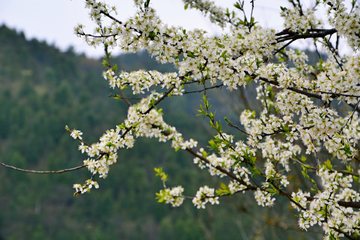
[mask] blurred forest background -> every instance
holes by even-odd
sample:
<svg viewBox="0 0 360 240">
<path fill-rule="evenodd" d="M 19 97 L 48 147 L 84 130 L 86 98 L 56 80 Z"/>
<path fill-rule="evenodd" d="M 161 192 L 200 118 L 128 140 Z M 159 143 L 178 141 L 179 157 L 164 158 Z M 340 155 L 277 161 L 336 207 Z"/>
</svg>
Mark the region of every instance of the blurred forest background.
<svg viewBox="0 0 360 240">
<path fill-rule="evenodd" d="M 118 162 L 111 168 L 107 179 L 97 179 L 101 188 L 74 198 L 73 183 L 82 183 L 91 176 L 86 169 L 55 175 L 30 174 L 19 172 L 0 166 L 0 240 L 74 239 L 79 240 L 134 239 L 224 239 L 320 239 L 321 235 L 315 232 L 310 234 L 298 230 L 295 214 L 286 204 L 277 204 L 272 208 L 258 207 L 251 192 L 221 199 L 219 206 L 208 206 L 206 210 L 195 209 L 189 200 L 180 208 L 158 203 L 154 195 L 163 187 L 160 179 L 155 176 L 154 167 L 161 167 L 169 174 L 168 187 L 183 185 L 186 195 L 194 195 L 199 187 L 209 183 L 217 189 L 222 181 L 227 183 L 227 179 L 212 179 L 206 170 L 201 170 L 193 164 L 192 156 L 182 151 L 175 152 L 168 143 L 158 143 L 156 139 L 137 139 L 134 148 L 129 150 L 120 150 Z M 101 76 L 103 69 L 101 59 L 90 59 L 78 54 L 71 48 L 64 52 L 36 39 L 28 41 L 22 33 L 0 25 L 0 162 L 26 169 L 45 170 L 58 170 L 81 165 L 86 156 L 78 152 L 78 142 L 70 137 L 64 126 L 84 131 L 83 139 L 89 143 L 96 142 L 106 129 L 113 128 L 127 117 L 126 106 L 122 101 L 108 97 L 110 93 L 116 93 Z M 172 97 L 158 106 L 163 109 L 165 121 L 177 127 L 184 137 L 198 139 L 200 147 L 206 147 L 214 132 L 201 117 L 196 116 L 203 94 L 190 94 L 185 97 Z M 226 115 L 237 126 L 240 113 L 243 108 L 259 106 L 253 87 L 228 94 L 223 88 L 209 91 L 210 102 L 218 112 L 219 118 Z M 173 65 L 160 65 L 144 52 L 136 54 L 125 54 L 114 57 L 113 62 L 118 64 L 119 69 L 127 71 L 142 69 L 170 72 L 175 71 Z M 244 138 L 240 133 L 236 139 Z M 295 176 L 291 181 L 298 181 Z"/>
</svg>

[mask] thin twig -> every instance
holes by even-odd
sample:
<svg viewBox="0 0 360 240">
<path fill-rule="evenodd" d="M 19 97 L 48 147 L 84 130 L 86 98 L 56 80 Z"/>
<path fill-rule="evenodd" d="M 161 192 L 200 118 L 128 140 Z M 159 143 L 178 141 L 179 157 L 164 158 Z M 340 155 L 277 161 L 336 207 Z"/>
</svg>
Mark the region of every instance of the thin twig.
<svg viewBox="0 0 360 240">
<path fill-rule="evenodd" d="M 200 90 L 196 90 L 187 92 L 186 91 L 182 94 L 187 94 L 196 93 L 203 92 L 207 90 L 217 88 L 222 88 L 220 87 L 224 86 L 224 84 L 220 84 L 218 85 L 206 88 L 204 88 Z"/>
<path fill-rule="evenodd" d="M 308 92 L 295 88 L 291 87 L 287 87 L 286 89 L 299 93 L 303 95 L 305 95 L 311 98 L 312 96 L 312 98 L 316 98 L 321 100 L 322 98 L 321 96 L 313 93 Z M 260 77 L 259 79 L 263 81 L 277 86 L 281 88 L 277 82 L 271 81 L 266 78 Z"/>
<path fill-rule="evenodd" d="M 355 240 L 359 238 L 355 238 L 351 236 L 345 232 L 340 229 L 333 227 L 331 228 L 333 229 L 339 233 L 344 234 L 345 237 L 351 240 Z"/>
<path fill-rule="evenodd" d="M 110 55 L 108 51 L 108 47 L 107 44 L 104 44 L 104 49 L 108 64 L 111 69 L 113 69 L 113 67 L 111 61 Z M 126 97 L 120 87 L 117 87 L 118 90 L 121 96 L 121 97 L 125 102 L 128 106 L 128 107 L 132 106 L 132 105 Z"/>
<path fill-rule="evenodd" d="M 275 56 L 275 55 L 284 49 L 296 40 L 294 39 L 293 39 L 287 43 L 279 49 L 275 51 L 273 55 Z"/>
<path fill-rule="evenodd" d="M 232 124 L 228 119 L 227 121 L 228 125 L 231 127 L 235 128 L 241 132 L 247 135 L 247 136 L 251 136 L 251 135 L 242 129 L 241 129 L 237 126 Z"/>
<path fill-rule="evenodd" d="M 19 171 L 27 173 L 44 174 L 59 174 L 67 172 L 73 171 L 86 167 L 86 165 L 83 165 L 68 169 L 64 169 L 55 171 L 44 171 L 30 170 L 18 168 L 10 165 L 8 165 L 4 163 L 0 162 L 0 165 L 4 166 L 4 167 Z"/>
<path fill-rule="evenodd" d="M 111 93 L 110 92 L 109 97 L 117 98 L 122 99 L 124 98 L 119 96 L 120 95 L 115 94 L 115 95 Z M 126 97 L 123 99 L 125 99 L 140 100 L 144 98 L 140 97 Z"/>
<path fill-rule="evenodd" d="M 176 87 L 174 86 L 172 87 L 168 90 L 168 91 L 164 93 L 162 97 L 155 102 L 153 106 L 152 106 L 144 113 L 142 114 L 144 115 L 148 113 L 158 104 L 164 99 L 165 99 L 170 92 Z"/>
<path fill-rule="evenodd" d="M 117 34 L 101 35 L 98 35 L 88 34 L 76 32 L 78 33 L 75 33 L 81 36 L 87 37 L 98 38 L 104 38 L 115 37 L 119 35 Z"/>
<path fill-rule="evenodd" d="M 252 24 L 250 23 L 252 23 L 254 8 L 254 1 L 256 0 L 252 0 L 250 1 L 251 5 L 251 9 L 250 20 L 249 28 L 249 32 L 251 32 Z"/>
<path fill-rule="evenodd" d="M 354 114 L 358 107 L 360 100 L 360 99 L 359 99 L 354 107 L 354 109 L 351 115 L 347 120 L 344 126 L 343 125 L 339 132 L 340 133 L 342 132 L 346 125 L 347 126 L 349 122 L 350 121 L 351 121 L 354 115 Z"/>
<path fill-rule="evenodd" d="M 106 16 L 116 22 L 122 25 L 126 28 L 130 29 L 140 34 L 141 36 L 143 32 L 142 31 L 132 27 L 129 27 L 121 21 L 117 19 L 109 14 L 103 11 L 100 11 L 100 13 Z"/>
<path fill-rule="evenodd" d="M 303 16 L 304 15 L 303 10 L 301 5 L 300 0 L 297 0 L 298 5 L 299 9 L 300 16 Z"/>
</svg>

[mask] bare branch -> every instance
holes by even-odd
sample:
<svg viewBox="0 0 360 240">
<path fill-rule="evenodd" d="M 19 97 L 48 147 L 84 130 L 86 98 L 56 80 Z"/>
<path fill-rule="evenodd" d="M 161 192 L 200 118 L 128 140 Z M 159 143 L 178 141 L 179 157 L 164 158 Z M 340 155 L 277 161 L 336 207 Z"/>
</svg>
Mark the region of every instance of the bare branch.
<svg viewBox="0 0 360 240">
<path fill-rule="evenodd" d="M 78 170 L 82 168 L 86 167 L 86 165 L 83 165 L 68 169 L 64 169 L 55 171 L 46 171 L 30 170 L 18 168 L 10 165 L 8 165 L 4 163 L 0 162 L 0 165 L 4 166 L 4 167 L 19 171 L 27 173 L 42 174 L 59 174 L 72 171 Z"/>
<path fill-rule="evenodd" d="M 104 49 L 105 55 L 107 59 L 108 64 L 111 69 L 113 69 L 113 67 L 111 61 L 110 55 L 108 51 L 108 45 L 106 44 L 104 44 Z M 133 105 L 128 101 L 128 100 L 124 94 L 120 87 L 117 86 L 117 88 L 122 98 L 128 106 L 129 107 Z"/>
<path fill-rule="evenodd" d="M 218 85 L 206 88 L 200 89 L 202 90 L 198 90 L 187 92 L 186 91 L 182 94 L 186 94 L 197 93 L 203 92 L 207 90 L 216 88 L 220 88 L 225 85 L 222 84 L 220 84 Z"/>
</svg>

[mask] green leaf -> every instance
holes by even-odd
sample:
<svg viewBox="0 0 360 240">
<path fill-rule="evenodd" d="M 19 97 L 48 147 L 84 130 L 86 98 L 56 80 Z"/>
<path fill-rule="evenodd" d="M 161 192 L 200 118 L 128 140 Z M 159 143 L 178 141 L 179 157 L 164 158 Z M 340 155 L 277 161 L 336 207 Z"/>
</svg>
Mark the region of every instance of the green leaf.
<svg viewBox="0 0 360 240">
<path fill-rule="evenodd" d="M 117 94 L 110 96 L 117 100 L 121 100 L 122 98 Z"/>
<path fill-rule="evenodd" d="M 327 168 L 327 169 L 332 170 L 333 168 L 333 167 L 331 162 L 328 158 L 327 161 L 324 162 L 324 163 Z"/>
<path fill-rule="evenodd" d="M 230 17 L 230 13 L 229 8 L 226 8 L 226 13 L 224 14 L 228 17 Z"/>
<path fill-rule="evenodd" d="M 167 181 L 168 175 L 166 175 L 165 172 L 162 176 L 162 179 L 165 183 Z"/>
<path fill-rule="evenodd" d="M 254 19 L 254 17 L 252 17 L 250 23 L 251 26 L 254 26 L 256 23 Z"/>
<path fill-rule="evenodd" d="M 210 112 L 208 114 L 211 119 L 213 120 L 215 116 L 215 111 L 214 113 Z"/>
<path fill-rule="evenodd" d="M 104 146 L 106 146 L 110 147 L 115 146 L 113 143 L 109 142 Z"/>
<path fill-rule="evenodd" d="M 194 58 L 195 58 L 195 56 L 193 52 L 187 51 L 186 53 L 189 57 Z"/>
<path fill-rule="evenodd" d="M 116 72 L 118 68 L 117 64 L 113 65 L 113 71 Z"/>
<path fill-rule="evenodd" d="M 307 173 L 307 168 L 303 166 L 302 165 L 303 170 L 302 173 L 305 178 L 311 181 L 311 179 L 309 175 Z"/>
<path fill-rule="evenodd" d="M 226 184 L 222 183 L 220 183 L 221 188 L 223 189 L 227 189 L 228 187 Z"/>
<path fill-rule="evenodd" d="M 267 188 L 267 191 L 272 194 L 279 194 L 279 192 L 273 185 L 272 183 L 270 186 L 272 188 Z"/>
<path fill-rule="evenodd" d="M 146 2 L 144 4 L 144 8 L 148 8 L 149 6 L 150 0 L 146 0 Z"/>
<path fill-rule="evenodd" d="M 126 129 L 126 127 L 125 123 L 123 123 L 119 125 L 116 125 L 121 129 Z"/>
<path fill-rule="evenodd" d="M 241 6 L 237 1 L 234 5 L 234 7 L 239 9 L 240 10 L 241 10 Z"/>
<path fill-rule="evenodd" d="M 248 75 L 247 76 L 246 74 L 245 79 L 248 85 L 253 79 L 252 76 Z"/>
<path fill-rule="evenodd" d="M 280 6 L 281 11 L 286 11 L 288 9 L 285 7 Z"/>
<path fill-rule="evenodd" d="M 211 145 L 209 147 L 215 150 L 216 152 L 218 149 L 218 147 L 214 140 L 210 140 L 208 143 Z"/>
<path fill-rule="evenodd" d="M 320 58 L 318 66 L 318 70 L 323 71 L 323 66 L 322 63 L 323 65 L 323 60 Z"/>
<path fill-rule="evenodd" d="M 269 104 L 269 111 L 271 111 L 274 106 L 275 105 Z"/>
<path fill-rule="evenodd" d="M 156 100 L 152 99 L 150 101 L 149 107 L 153 107 L 155 105 L 155 101 Z"/>
<path fill-rule="evenodd" d="M 160 176 L 160 175 L 162 172 L 162 168 L 154 168 L 155 172 L 157 173 L 156 176 Z"/>
<path fill-rule="evenodd" d="M 291 132 L 288 130 L 290 130 L 288 126 L 284 125 L 281 125 L 281 128 L 288 134 Z"/>
<path fill-rule="evenodd" d="M 348 165 L 346 166 L 347 170 L 346 172 L 351 173 L 355 172 L 354 171 L 351 166 L 352 165 Z"/>
<path fill-rule="evenodd" d="M 318 192 L 319 191 L 315 188 L 311 188 L 311 191 L 315 193 L 316 195 Z"/>
<path fill-rule="evenodd" d="M 353 176 L 354 180 L 358 183 L 360 183 L 360 178 L 356 176 Z"/>
<path fill-rule="evenodd" d="M 243 9 L 244 5 L 244 1 L 240 2 L 242 1 L 239 1 L 235 3 L 234 6 L 236 8 L 242 11 L 244 8 Z"/>
<path fill-rule="evenodd" d="M 219 132 L 221 132 L 222 128 L 221 122 L 219 121 L 220 122 L 216 121 L 216 130 Z"/>
<path fill-rule="evenodd" d="M 226 184 L 222 183 L 220 183 L 221 188 L 216 190 L 216 194 L 219 196 L 228 195 L 232 196 L 231 193 L 230 189 Z"/>
<path fill-rule="evenodd" d="M 269 92 L 272 92 L 272 86 L 270 85 L 268 85 L 266 90 Z"/>
<path fill-rule="evenodd" d="M 251 166 L 252 172 L 253 170 L 252 176 L 254 177 L 260 175 L 261 175 L 260 169 L 259 171 L 256 167 L 257 166 Z"/>
<path fill-rule="evenodd" d="M 352 153 L 350 149 L 350 146 L 346 145 L 343 145 L 345 146 L 339 149 L 344 151 L 349 155 L 353 154 Z"/>
<path fill-rule="evenodd" d="M 279 63 L 286 62 L 287 60 L 287 58 L 283 57 L 279 57 L 278 60 Z"/>
<path fill-rule="evenodd" d="M 164 197 L 163 194 L 157 193 L 156 192 L 156 197 L 157 195 L 156 199 L 159 199 L 158 202 L 163 202 L 164 201 Z"/>
<path fill-rule="evenodd" d="M 203 94 L 203 101 L 205 105 L 205 107 L 209 105 L 208 104 L 207 95 L 205 94 Z"/>
<path fill-rule="evenodd" d="M 260 67 L 262 62 L 264 62 L 262 60 L 258 60 L 257 59 L 256 64 L 258 68 Z"/>
<path fill-rule="evenodd" d="M 157 35 L 156 34 L 154 31 L 150 31 L 149 34 L 149 38 L 152 40 L 154 40 Z"/>
<path fill-rule="evenodd" d="M 164 173 L 166 172 L 163 172 L 162 168 L 154 168 L 155 172 L 157 173 L 156 176 L 160 176 L 162 181 L 165 182 L 167 180 L 168 176 L 168 175 Z"/>
<path fill-rule="evenodd" d="M 103 66 L 104 68 L 108 68 L 109 66 L 109 65 L 106 59 L 103 59 Z"/>
<path fill-rule="evenodd" d="M 266 125 L 263 119 L 261 118 L 259 118 L 263 125 Z"/>
<path fill-rule="evenodd" d="M 207 114 L 204 110 L 202 105 L 200 103 L 200 106 L 201 110 L 196 110 L 201 114 L 197 114 L 196 116 L 200 116 L 203 115 L 205 119 L 206 115 L 207 117 Z"/>
</svg>

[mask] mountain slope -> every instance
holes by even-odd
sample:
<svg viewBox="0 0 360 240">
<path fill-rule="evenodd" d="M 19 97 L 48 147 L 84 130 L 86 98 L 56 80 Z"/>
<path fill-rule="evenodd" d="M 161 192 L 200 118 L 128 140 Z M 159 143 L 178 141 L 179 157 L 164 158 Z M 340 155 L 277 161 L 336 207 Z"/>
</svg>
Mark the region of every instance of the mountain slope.
<svg viewBox="0 0 360 240">
<path fill-rule="evenodd" d="M 251 239 L 257 237 L 268 239 L 285 239 L 293 233 L 289 231 L 284 232 L 285 226 L 273 227 L 280 218 L 288 217 L 276 213 L 279 209 L 269 212 L 255 205 L 252 194 L 239 195 L 221 200 L 225 203 L 202 210 L 195 209 L 189 201 L 179 209 L 171 208 L 167 205 L 157 203 L 155 195 L 162 187 L 161 181 L 155 177 L 154 167 L 162 167 L 169 175 L 168 185 L 173 186 L 184 185 L 186 195 L 194 195 L 198 187 L 211 182 L 215 188 L 219 186 L 219 180 L 211 179 L 207 171 L 202 171 L 192 164 L 192 157 L 181 151 L 176 152 L 170 148 L 169 143 L 159 143 L 151 139 L 137 139 L 134 149 L 119 151 L 119 161 L 111 168 L 108 178 L 98 180 L 100 188 L 82 196 L 73 197 L 72 184 L 86 180 L 91 176 L 86 169 L 58 175 L 37 175 L 23 173 L 0 167 L 0 239 L 207 239 L 238 239 L 244 235 Z M 40 42 L 35 39 L 27 41 L 23 35 L 2 25 L 0 34 L 0 161 L 17 167 L 41 170 L 57 170 L 81 165 L 84 157 L 77 149 L 78 144 L 64 129 L 65 125 L 82 130 L 84 140 L 89 143 L 95 142 L 106 129 L 113 128 L 126 118 L 126 107 L 124 103 L 108 97 L 109 93 L 115 93 L 101 76 L 102 68 L 100 60 L 89 59 L 82 55 L 77 55 L 70 49 L 66 52 L 62 52 L 44 42 Z M 161 105 L 165 113 L 164 117 L 167 122 L 178 127 L 186 138 L 192 137 L 198 140 L 202 147 L 206 147 L 206 142 L 214 132 L 204 126 L 207 122 L 196 116 L 196 110 L 200 104 L 201 93 L 184 97 L 174 97 Z M 163 71 L 175 71 L 172 66 L 158 64 L 144 53 L 128 55 L 121 55 L 113 59 L 119 64 L 119 68 L 128 71 L 139 68 Z M 242 106 L 234 96 L 226 97 L 216 92 L 210 93 L 210 101 L 214 108 L 223 108 L 222 114 L 232 111 L 233 118 L 237 121 Z M 287 221 L 286 229 L 296 226 L 296 222 Z M 226 107 L 235 103 L 238 108 Z M 274 223 L 266 221 L 273 218 Z"/>
</svg>

